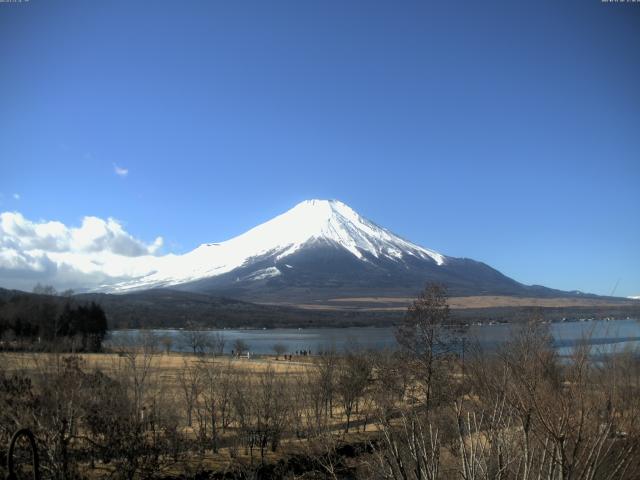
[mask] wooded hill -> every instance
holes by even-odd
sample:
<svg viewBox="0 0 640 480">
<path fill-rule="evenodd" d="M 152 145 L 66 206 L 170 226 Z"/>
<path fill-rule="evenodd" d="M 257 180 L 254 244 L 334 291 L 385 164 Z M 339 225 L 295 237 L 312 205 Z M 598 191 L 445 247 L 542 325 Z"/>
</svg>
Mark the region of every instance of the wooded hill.
<svg viewBox="0 0 640 480">
<path fill-rule="evenodd" d="M 179 328 L 191 325 L 206 328 L 282 328 L 376 326 L 388 326 L 398 322 L 405 314 L 403 307 L 392 310 L 376 310 L 363 308 L 325 309 L 321 307 L 312 309 L 289 306 L 256 304 L 223 297 L 165 289 L 154 289 L 145 291 L 118 295 L 98 293 L 72 295 L 73 300 L 79 304 L 95 303 L 104 309 L 110 329 L 133 328 Z M 522 322 L 539 317 L 551 321 L 558 321 L 562 319 L 597 318 L 640 318 L 640 301 L 618 305 L 555 307 L 501 307 L 452 309 L 452 319 L 466 323 L 478 322 Z M 14 297 L 28 297 L 36 294 L 0 289 L 0 304 L 8 302 Z M 58 296 L 48 299 L 62 309 L 66 299 Z M 0 318 L 2 318 L 2 306 L 0 305 Z"/>
</svg>

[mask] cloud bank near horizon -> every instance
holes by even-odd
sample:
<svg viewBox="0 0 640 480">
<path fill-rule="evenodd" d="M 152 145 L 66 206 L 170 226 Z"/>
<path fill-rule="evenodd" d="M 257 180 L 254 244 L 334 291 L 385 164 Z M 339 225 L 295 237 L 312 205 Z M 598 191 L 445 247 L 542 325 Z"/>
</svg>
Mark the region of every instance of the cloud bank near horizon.
<svg viewBox="0 0 640 480">
<path fill-rule="evenodd" d="M 31 290 L 36 283 L 50 284 L 59 289 L 71 288 L 78 290 L 92 289 L 103 285 L 132 279 L 151 273 L 156 260 L 160 258 L 160 250 L 163 244 L 163 238 L 159 236 L 149 244 L 134 237 L 125 230 L 121 223 L 112 218 L 104 219 L 89 215 L 82 219 L 80 226 L 68 226 L 58 221 L 31 221 L 18 212 L 1 212 L 0 217 L 0 287 Z"/>
</svg>

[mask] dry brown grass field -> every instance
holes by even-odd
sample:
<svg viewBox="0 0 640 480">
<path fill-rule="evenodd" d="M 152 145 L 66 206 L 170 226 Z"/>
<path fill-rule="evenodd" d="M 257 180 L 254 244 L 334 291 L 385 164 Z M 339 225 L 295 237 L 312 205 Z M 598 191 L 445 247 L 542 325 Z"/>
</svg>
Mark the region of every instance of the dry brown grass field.
<svg viewBox="0 0 640 480">
<path fill-rule="evenodd" d="M 534 308 L 538 307 L 555 308 L 588 307 L 596 307 L 601 308 L 605 307 L 638 306 L 640 301 L 621 298 L 587 298 L 569 297 L 545 298 L 487 295 L 480 296 L 449 297 L 449 307 L 454 310 L 477 309 L 487 309 L 507 307 L 518 308 Z M 414 299 L 407 297 L 386 297 L 347 297 L 333 298 L 315 303 L 276 303 L 276 305 L 285 305 L 310 310 L 333 310 L 337 311 L 346 310 L 358 311 L 399 312 L 405 311 Z"/>
<path fill-rule="evenodd" d="M 294 391 L 303 377 L 318 368 L 313 358 L 294 358 L 290 361 L 267 355 L 254 357 L 250 359 L 225 356 L 202 356 L 180 353 L 150 353 L 130 351 L 118 353 L 88 353 L 0 352 L 1 370 L 8 376 L 15 374 L 35 379 L 47 377 L 63 370 L 65 361 L 71 358 L 77 359 L 82 370 L 86 372 L 100 371 L 110 377 L 133 382 L 137 376 L 144 377 L 146 407 L 162 405 L 165 414 L 168 409 L 179 418 L 179 429 L 182 435 L 194 443 L 198 441 L 197 423 L 195 415 L 191 425 L 188 424 L 184 388 L 189 384 L 182 378 L 190 372 L 217 369 L 224 371 L 233 379 L 248 385 L 257 385 L 272 372 Z M 217 451 L 207 450 L 192 455 L 164 468 L 161 474 L 169 476 L 204 470 L 222 471 L 255 465 L 258 455 L 257 451 L 250 452 L 234 444 L 232 439 L 240 435 L 238 426 L 233 424 L 219 437 L 220 447 Z M 351 421 L 353 425 L 350 432 L 344 432 L 345 415 L 337 400 L 326 432 L 343 442 L 366 442 L 375 431 L 375 427 L 368 422 L 363 425 L 358 414 L 352 415 Z M 270 463 L 296 455 L 322 455 L 324 447 L 311 439 L 303 440 L 290 433 L 291 425 L 285 425 L 288 432 L 280 441 L 276 452 L 266 448 L 263 462 Z M 88 478 L 107 478 L 115 475 L 115 466 L 96 461 L 90 469 L 88 465 L 80 465 L 80 472 Z M 303 418 L 302 422 L 313 421 Z"/>
<path fill-rule="evenodd" d="M 492 445 L 499 441 L 505 457 L 516 466 L 522 453 L 523 432 L 519 417 L 535 407 L 537 440 L 529 446 L 533 465 L 545 470 L 561 462 L 546 456 L 544 445 L 557 433 L 545 429 L 549 420 L 562 426 L 562 435 L 572 435 L 580 429 L 587 433 L 585 450 L 600 445 L 607 446 L 596 462 L 604 469 L 610 462 L 631 468 L 637 462 L 639 406 L 630 399 L 629 393 L 638 391 L 638 367 L 631 357 L 605 367 L 616 372 L 595 369 L 587 363 L 555 371 L 552 357 L 546 357 L 544 346 L 534 346 L 541 337 L 526 337 L 501 359 L 480 358 L 470 361 L 464 376 L 456 360 L 437 362 L 438 376 L 433 378 L 432 407 L 426 406 L 420 364 L 393 357 L 355 356 L 349 366 L 348 355 L 334 357 L 332 388 L 334 400 L 330 415 L 317 423 L 313 405 L 324 392 L 316 388 L 322 380 L 322 357 L 295 358 L 291 361 L 264 356 L 245 359 L 130 350 L 117 353 L 67 354 L 15 352 L 0 352 L 0 373 L 31 378 L 37 391 L 47 389 L 68 404 L 67 412 L 74 412 L 75 403 L 83 394 L 72 380 L 64 387 L 66 377 L 75 375 L 75 367 L 68 368 L 72 359 L 86 375 L 100 371 L 124 386 L 133 405 L 140 393 L 140 406 L 152 419 L 134 414 L 134 421 L 143 426 L 142 438 L 152 453 L 156 438 L 179 438 L 182 446 L 178 460 L 172 460 L 170 444 L 160 457 L 141 453 L 151 466 L 121 458 L 111 462 L 101 460 L 99 448 L 93 461 L 76 460 L 76 473 L 87 479 L 127 478 L 122 468 L 136 465 L 133 478 L 194 477 L 197 472 L 252 472 L 262 464 L 276 465 L 297 458 L 323 463 L 319 478 L 392 478 L 379 474 L 380 460 L 394 467 L 408 461 L 438 469 L 437 479 L 480 478 L 460 475 L 468 460 L 481 465 L 494 461 Z M 202 438 L 203 420 L 206 430 L 208 373 L 217 372 L 216 389 L 226 379 L 241 392 L 228 394 L 235 413 L 227 428 L 218 430 L 218 448 L 211 448 L 212 432 Z M 258 435 L 262 420 L 280 429 L 278 448 L 247 446 L 252 435 Z M 365 383 L 351 391 L 341 384 L 357 374 L 361 365 L 366 365 Z M 340 446 L 365 445 L 375 450 L 353 456 L 336 455 Z M 67 446 L 82 451 L 82 439 L 90 432 L 77 428 Z M 195 383 L 199 385 L 193 401 L 193 415 L 189 421 L 187 391 Z M 347 431 L 346 397 L 353 393 L 356 399 Z M 35 427 L 55 432 L 56 423 L 41 417 Z M 610 390 L 612 377 L 616 379 L 616 396 L 604 400 L 600 393 Z M 249 417 L 244 418 L 242 395 L 254 403 Z M 581 454 L 571 458 L 571 468 L 584 469 Z M 425 447 L 418 453 L 411 449 L 416 437 Z M 110 411 L 98 411 L 98 417 L 112 418 Z M 533 346 L 532 358 L 522 345 Z M 54 415 L 69 415 L 52 407 Z M 154 427 L 154 414 L 162 424 Z M 200 375 L 199 380 L 191 382 L 191 375 Z M 44 439 L 50 433 L 44 430 L 39 433 Z M 108 398 L 100 404 L 111 408 Z M 266 417 L 282 414 L 281 420 Z M 506 371 L 509 376 L 507 383 L 502 383 Z M 565 378 L 558 384 L 555 374 Z M 622 474 L 611 478 L 633 478 Z M 541 384 L 532 392 L 531 384 Z M 127 445 L 127 437 L 117 437 Z M 100 433 L 91 433 L 99 441 Z"/>
<path fill-rule="evenodd" d="M 579 307 L 629 305 L 634 305 L 634 300 L 618 299 L 574 298 L 547 298 L 500 296 L 468 296 L 464 297 L 449 297 L 448 302 L 451 309 L 479 308 L 508 307 Z M 406 310 L 407 305 L 411 303 L 413 299 L 408 297 L 352 297 L 331 299 L 328 301 L 337 304 L 397 304 L 397 307 L 388 307 L 388 309 Z"/>
<path fill-rule="evenodd" d="M 0 363 L 4 372 L 9 374 L 18 372 L 30 376 L 53 372 L 60 368 L 62 360 L 74 357 L 80 359 L 82 368 L 87 371 L 98 370 L 112 377 L 116 378 L 131 371 L 131 361 L 135 362 L 136 368 L 146 370 L 147 381 L 166 399 L 171 399 L 176 412 L 182 417 L 186 417 L 181 390 L 181 376 L 191 368 L 203 367 L 225 369 L 235 378 L 254 383 L 263 375 L 270 371 L 274 372 L 275 376 L 285 380 L 294 389 L 296 383 L 306 374 L 317 371 L 318 367 L 314 357 L 295 357 L 290 361 L 270 355 L 255 355 L 251 359 L 232 357 L 228 355 L 214 357 L 181 353 L 154 353 L 146 356 L 143 351 L 133 355 L 118 353 L 82 353 L 0 352 Z M 334 405 L 332 423 L 337 429 L 345 420 L 339 405 Z M 192 430 L 186 427 L 185 431 Z"/>
<path fill-rule="evenodd" d="M 150 369 L 166 379 L 175 378 L 178 372 L 186 366 L 198 365 L 204 362 L 220 365 L 228 365 L 234 370 L 244 374 L 264 372 L 270 366 L 276 373 L 292 375 L 305 371 L 309 368 L 314 368 L 314 363 L 309 360 L 296 359 L 291 361 L 277 360 L 273 355 L 255 356 L 249 360 L 245 358 L 230 358 L 229 356 L 209 357 L 173 352 L 169 354 L 163 353 L 157 353 L 150 356 Z M 6 371 L 19 370 L 28 372 L 33 371 L 45 365 L 54 366 L 58 358 L 70 356 L 72 354 L 64 353 L 0 352 L 0 359 Z M 125 355 L 118 353 L 79 353 L 75 355 L 83 361 L 86 367 L 90 369 L 97 368 L 107 373 L 121 370 L 125 361 Z M 143 362 L 143 353 L 136 359 L 138 363 Z"/>
</svg>

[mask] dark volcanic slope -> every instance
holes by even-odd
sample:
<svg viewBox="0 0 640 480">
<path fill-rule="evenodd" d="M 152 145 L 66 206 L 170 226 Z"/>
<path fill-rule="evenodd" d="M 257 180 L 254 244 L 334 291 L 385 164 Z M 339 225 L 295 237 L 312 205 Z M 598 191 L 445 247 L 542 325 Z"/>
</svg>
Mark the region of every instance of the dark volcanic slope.
<svg viewBox="0 0 640 480">
<path fill-rule="evenodd" d="M 256 259 L 226 274 L 172 287 L 180 290 L 227 296 L 257 302 L 322 303 L 331 298 L 362 296 L 389 296 L 414 297 L 428 281 L 438 282 L 447 286 L 450 296 L 485 295 L 498 295 L 552 297 L 572 296 L 577 294 L 535 286 L 525 286 L 483 263 L 468 259 L 448 257 L 445 264 L 439 266 L 431 259 L 408 256 L 401 262 L 385 257 L 376 258 L 363 251 L 364 261 L 354 256 L 339 245 L 328 242 L 317 242 L 303 248 L 281 260 L 268 256 Z M 257 273 L 274 266 L 281 274 L 270 278 L 256 279 Z"/>
</svg>

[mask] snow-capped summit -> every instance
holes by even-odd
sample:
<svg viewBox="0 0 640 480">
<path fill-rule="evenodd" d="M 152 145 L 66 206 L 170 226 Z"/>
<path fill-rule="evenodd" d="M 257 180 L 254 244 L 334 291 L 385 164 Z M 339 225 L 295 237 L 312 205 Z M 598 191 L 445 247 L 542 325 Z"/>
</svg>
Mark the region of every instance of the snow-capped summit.
<svg viewBox="0 0 640 480">
<path fill-rule="evenodd" d="M 203 244 L 187 254 L 178 256 L 172 255 L 160 259 L 156 272 L 137 280 L 117 285 L 114 289 L 120 291 L 135 289 L 175 285 L 220 275 L 250 264 L 254 261 L 269 256 L 273 261 L 273 265 L 250 277 L 255 281 L 281 274 L 275 264 L 302 249 L 317 244 L 329 245 L 346 250 L 357 259 L 367 262 L 369 257 L 376 258 L 385 257 L 394 261 L 399 261 L 408 256 L 432 261 L 439 265 L 444 264 L 446 257 L 434 251 L 418 246 L 399 237 L 361 216 L 347 205 L 337 200 L 324 200 L 314 199 L 301 202 L 286 212 L 238 236 L 224 242 Z"/>
<path fill-rule="evenodd" d="M 228 241 L 253 247 L 255 250 L 268 251 L 285 247 L 276 257 L 283 258 L 295 252 L 308 242 L 319 241 L 333 242 L 342 247 L 358 258 L 363 259 L 366 252 L 376 257 L 383 256 L 400 259 L 405 255 L 411 255 L 423 258 L 431 258 L 438 264 L 444 263 L 444 256 L 436 252 L 423 248 L 404 240 L 385 229 L 364 218 L 347 205 L 337 200 L 322 200 L 314 199 L 301 202 L 288 211 L 234 239 Z"/>
<path fill-rule="evenodd" d="M 183 255 L 168 255 L 156 259 L 152 273 L 114 286 L 106 286 L 105 290 L 118 292 L 163 287 L 226 295 L 231 297 L 256 301 L 313 301 L 348 296 L 414 295 L 428 280 L 446 284 L 452 294 L 524 294 L 530 289 L 482 263 L 469 259 L 449 257 L 406 240 L 360 215 L 341 201 L 313 199 L 301 202 L 286 212 L 231 239 L 218 243 L 206 243 Z"/>
</svg>

